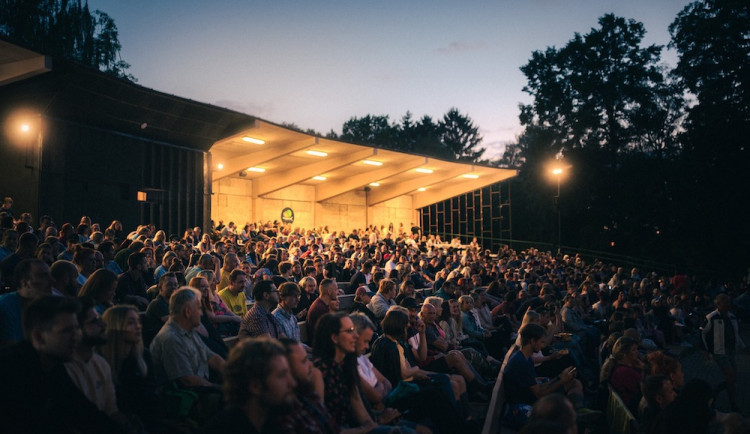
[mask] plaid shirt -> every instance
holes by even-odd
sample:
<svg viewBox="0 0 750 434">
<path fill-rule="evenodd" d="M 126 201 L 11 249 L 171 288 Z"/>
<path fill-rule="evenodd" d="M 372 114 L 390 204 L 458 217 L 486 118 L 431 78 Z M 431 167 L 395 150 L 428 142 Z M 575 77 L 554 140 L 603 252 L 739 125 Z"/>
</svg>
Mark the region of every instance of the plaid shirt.
<svg viewBox="0 0 750 434">
<path fill-rule="evenodd" d="M 274 316 L 258 303 L 256 302 L 243 318 L 241 324 L 239 332 L 239 337 L 258 337 L 267 334 L 274 338 L 280 338 L 279 327 Z"/>
</svg>

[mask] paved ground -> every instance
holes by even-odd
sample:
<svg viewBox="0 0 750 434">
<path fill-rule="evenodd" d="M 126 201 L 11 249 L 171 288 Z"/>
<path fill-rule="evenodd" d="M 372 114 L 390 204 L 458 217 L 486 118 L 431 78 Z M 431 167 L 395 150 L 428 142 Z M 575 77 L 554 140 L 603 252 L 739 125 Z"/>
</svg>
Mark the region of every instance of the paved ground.
<svg viewBox="0 0 750 434">
<path fill-rule="evenodd" d="M 696 342 L 694 348 L 687 348 L 676 346 L 671 346 L 669 351 L 676 354 L 681 353 L 680 357 L 685 375 L 685 382 L 695 377 L 705 380 L 715 388 L 724 381 L 724 377 L 714 361 L 703 362 L 701 352 Z M 750 416 L 750 355 L 737 355 L 738 374 L 737 387 L 737 402 L 745 418 Z M 726 392 L 722 392 L 716 397 L 715 408 L 720 411 L 729 411 L 729 404 Z M 740 335 L 746 344 L 750 345 L 750 325 L 742 325 Z"/>
</svg>

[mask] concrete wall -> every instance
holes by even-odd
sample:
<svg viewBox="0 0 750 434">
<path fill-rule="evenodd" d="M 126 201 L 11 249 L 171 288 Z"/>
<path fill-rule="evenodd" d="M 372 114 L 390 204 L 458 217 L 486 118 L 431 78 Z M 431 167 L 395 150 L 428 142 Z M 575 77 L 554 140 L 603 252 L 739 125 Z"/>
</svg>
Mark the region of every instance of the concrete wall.
<svg viewBox="0 0 750 434">
<path fill-rule="evenodd" d="M 309 228 L 327 226 L 331 230 L 340 230 L 349 231 L 354 228 L 363 228 L 368 225 L 387 226 L 392 222 L 397 229 L 400 223 L 408 230 L 410 223 L 418 223 L 418 213 L 412 207 L 412 200 L 410 196 L 403 196 L 366 209 L 366 193 L 361 190 L 348 192 L 321 203 L 313 202 L 307 199 L 315 197 L 315 186 L 301 184 L 288 187 L 270 194 L 262 198 L 252 198 L 252 180 L 243 178 L 229 177 L 213 182 L 213 189 L 211 218 L 216 222 L 223 220 L 225 224 L 232 220 L 241 228 L 246 222 L 279 220 L 282 209 L 289 207 L 293 209 L 295 216 L 294 227 Z"/>
</svg>

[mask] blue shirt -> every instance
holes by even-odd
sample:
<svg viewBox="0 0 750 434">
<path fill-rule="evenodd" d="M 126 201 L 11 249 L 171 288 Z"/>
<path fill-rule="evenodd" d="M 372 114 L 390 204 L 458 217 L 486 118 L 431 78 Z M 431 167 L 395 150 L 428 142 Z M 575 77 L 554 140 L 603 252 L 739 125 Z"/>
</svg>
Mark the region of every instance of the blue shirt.
<svg viewBox="0 0 750 434">
<path fill-rule="evenodd" d="M 21 298 L 16 291 L 0 296 L 0 342 L 24 341 L 21 322 L 22 314 Z"/>
</svg>

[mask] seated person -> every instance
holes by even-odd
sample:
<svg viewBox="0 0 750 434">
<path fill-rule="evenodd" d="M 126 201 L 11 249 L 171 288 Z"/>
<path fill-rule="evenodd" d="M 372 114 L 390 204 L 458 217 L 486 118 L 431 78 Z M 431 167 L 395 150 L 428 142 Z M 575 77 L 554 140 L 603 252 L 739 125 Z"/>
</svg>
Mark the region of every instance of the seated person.
<svg viewBox="0 0 750 434">
<path fill-rule="evenodd" d="M 169 318 L 169 301 L 172 294 L 179 286 L 177 278 L 174 273 L 169 272 L 162 275 L 157 285 L 159 290 L 158 295 L 149 304 L 146 310 L 143 326 L 144 345 L 149 345 L 159 331 Z"/>
<path fill-rule="evenodd" d="M 196 329 L 201 325 L 202 306 L 199 292 L 189 287 L 183 287 L 175 292 L 170 299 L 170 310 L 169 319 L 154 339 L 150 347 L 157 380 L 163 383 L 175 381 L 182 387 L 192 387 L 199 386 L 213 388 L 219 387 L 209 380 L 210 369 L 220 371 L 224 364 L 224 359 L 211 351 L 202 340 Z"/>
<path fill-rule="evenodd" d="M 76 387 L 64 367 L 64 362 L 72 360 L 80 334 L 76 314 L 80 308 L 78 302 L 70 298 L 47 295 L 36 299 L 29 304 L 24 312 L 23 325 L 24 341 L 0 349 L 0 381 L 3 386 L 0 395 L 0 417 L 3 433 L 77 432 L 82 433 L 122 432 L 120 427 L 102 412 Z"/>
<path fill-rule="evenodd" d="M 520 329 L 521 341 L 521 348 L 510 357 L 503 373 L 503 381 L 505 386 L 506 400 L 511 408 L 504 422 L 512 428 L 518 429 L 527 422 L 531 408 L 539 398 L 554 393 L 562 393 L 568 396 L 576 408 L 582 407 L 583 399 L 583 388 L 581 383 L 575 378 L 576 368 L 572 366 L 562 371 L 560 375 L 552 379 L 537 379 L 532 358 L 532 354 L 541 350 L 545 343 L 546 335 L 546 330 L 538 324 L 529 323 Z"/>
</svg>

